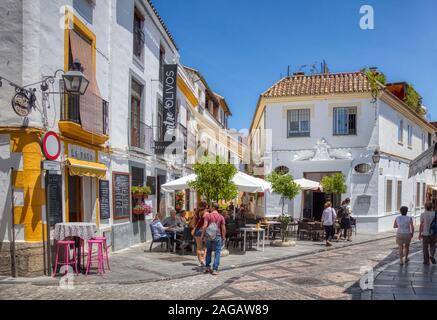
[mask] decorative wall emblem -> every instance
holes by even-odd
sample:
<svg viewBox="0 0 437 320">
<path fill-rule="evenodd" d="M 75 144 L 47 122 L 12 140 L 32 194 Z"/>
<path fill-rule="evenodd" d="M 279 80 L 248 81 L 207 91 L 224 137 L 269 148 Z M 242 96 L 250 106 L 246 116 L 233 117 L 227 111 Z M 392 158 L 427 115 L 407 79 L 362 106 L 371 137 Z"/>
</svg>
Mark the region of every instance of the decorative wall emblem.
<svg viewBox="0 0 437 320">
<path fill-rule="evenodd" d="M 352 159 L 352 155 L 349 151 L 340 149 L 332 149 L 325 138 L 322 138 L 317 141 L 317 143 L 312 150 L 305 150 L 297 152 L 293 157 L 293 161 L 302 161 L 306 160 L 315 161 L 326 161 L 340 159 L 344 159 L 348 160 Z"/>
</svg>

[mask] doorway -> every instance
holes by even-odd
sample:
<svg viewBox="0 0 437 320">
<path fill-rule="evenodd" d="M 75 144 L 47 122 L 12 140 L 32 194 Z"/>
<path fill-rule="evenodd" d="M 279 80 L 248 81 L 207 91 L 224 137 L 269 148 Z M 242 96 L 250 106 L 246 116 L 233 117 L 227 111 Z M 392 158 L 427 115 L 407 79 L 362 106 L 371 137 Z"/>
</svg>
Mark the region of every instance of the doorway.
<svg viewBox="0 0 437 320">
<path fill-rule="evenodd" d="M 81 197 L 82 184 L 81 177 L 76 175 L 72 176 L 70 175 L 68 178 L 68 222 L 80 222 L 83 220 L 82 213 L 82 195 Z"/>
<path fill-rule="evenodd" d="M 314 192 L 313 195 L 313 204 L 312 202 L 313 208 L 313 216 L 314 220 L 319 221 L 321 221 L 322 213 L 323 215 L 324 205 L 326 201 L 326 194 L 322 192 Z"/>
</svg>

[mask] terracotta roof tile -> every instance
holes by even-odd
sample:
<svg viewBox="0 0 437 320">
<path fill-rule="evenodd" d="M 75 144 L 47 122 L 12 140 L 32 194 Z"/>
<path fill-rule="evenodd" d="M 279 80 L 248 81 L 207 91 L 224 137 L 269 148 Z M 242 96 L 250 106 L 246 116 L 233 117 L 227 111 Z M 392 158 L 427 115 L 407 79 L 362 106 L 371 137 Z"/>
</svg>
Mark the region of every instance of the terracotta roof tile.
<svg viewBox="0 0 437 320">
<path fill-rule="evenodd" d="M 265 97 L 280 97 L 293 96 L 316 95 L 332 94 L 353 93 L 370 92 L 371 90 L 368 80 L 365 74 L 361 72 L 352 72 L 348 73 L 336 73 L 307 75 L 296 75 L 282 79 L 266 91 L 263 95 Z"/>
<path fill-rule="evenodd" d="M 173 37 L 168 28 L 159 14 L 157 10 L 152 1 L 153 0 L 148 0 L 148 2 L 150 5 L 156 16 L 172 42 L 176 49 L 177 50 L 179 50 L 177 45 Z"/>
</svg>

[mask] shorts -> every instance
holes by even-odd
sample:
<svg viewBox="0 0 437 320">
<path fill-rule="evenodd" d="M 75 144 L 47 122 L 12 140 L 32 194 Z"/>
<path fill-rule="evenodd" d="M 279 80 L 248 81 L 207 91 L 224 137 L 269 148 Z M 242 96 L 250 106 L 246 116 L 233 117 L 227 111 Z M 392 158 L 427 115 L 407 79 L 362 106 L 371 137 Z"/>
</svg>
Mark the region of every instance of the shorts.
<svg viewBox="0 0 437 320">
<path fill-rule="evenodd" d="M 201 228 L 196 228 L 195 231 L 194 236 L 196 237 L 200 237 L 202 232 Z"/>
<path fill-rule="evenodd" d="M 412 239 L 411 234 L 397 234 L 396 237 L 396 243 L 399 245 L 409 245 Z"/>
</svg>

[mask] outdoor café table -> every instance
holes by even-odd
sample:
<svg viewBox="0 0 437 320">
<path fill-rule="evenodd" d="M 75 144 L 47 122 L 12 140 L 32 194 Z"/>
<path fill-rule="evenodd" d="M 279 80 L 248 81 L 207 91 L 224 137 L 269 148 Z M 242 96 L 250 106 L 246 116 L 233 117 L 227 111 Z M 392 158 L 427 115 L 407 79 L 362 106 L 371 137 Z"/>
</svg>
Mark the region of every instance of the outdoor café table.
<svg viewBox="0 0 437 320">
<path fill-rule="evenodd" d="M 267 241 L 269 236 L 270 227 L 273 227 L 275 225 L 280 225 L 281 223 L 282 222 L 274 221 L 268 221 L 266 222 L 261 224 L 268 226 L 267 227 L 266 237 Z"/>
<path fill-rule="evenodd" d="M 263 234 L 261 238 L 262 240 L 262 251 L 264 251 L 265 239 L 264 240 L 265 234 L 265 229 L 261 228 L 247 227 L 242 227 L 241 229 L 240 227 L 240 232 L 242 232 L 244 234 L 243 239 L 243 250 L 245 253 L 246 249 L 246 243 L 247 233 L 250 232 L 252 233 L 255 232 L 257 233 L 257 247 L 256 245 L 257 250 L 259 249 L 260 235 L 261 231 Z"/>
<path fill-rule="evenodd" d="M 80 242 L 81 238 L 85 242 L 93 238 L 97 230 L 97 227 L 95 223 L 72 222 L 70 223 L 56 223 L 54 231 L 54 239 L 58 241 L 66 238 L 71 237 L 75 238 L 75 244 L 77 252 L 78 252 L 77 257 L 78 269 L 83 272 L 81 265 L 81 247 Z"/>
</svg>

